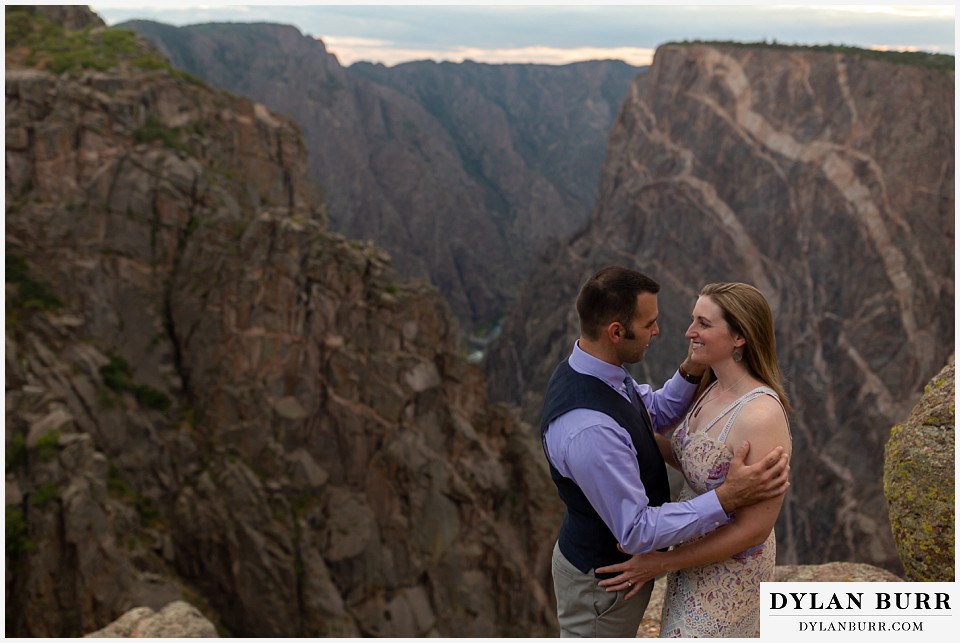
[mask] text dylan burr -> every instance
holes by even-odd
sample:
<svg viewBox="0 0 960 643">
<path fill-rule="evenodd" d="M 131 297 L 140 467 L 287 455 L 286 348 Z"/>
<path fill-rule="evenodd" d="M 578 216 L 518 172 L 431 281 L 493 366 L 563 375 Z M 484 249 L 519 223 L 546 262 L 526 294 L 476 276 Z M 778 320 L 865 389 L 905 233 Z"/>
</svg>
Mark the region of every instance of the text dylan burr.
<svg viewBox="0 0 960 643">
<path fill-rule="evenodd" d="M 788 608 L 801 610 L 852 610 L 864 608 L 864 592 L 832 593 L 828 595 L 821 595 L 816 592 L 792 592 L 786 593 L 772 592 L 770 609 L 777 610 Z M 874 600 L 868 602 L 867 607 L 879 610 L 893 609 L 904 610 L 950 610 L 949 594 L 937 592 L 933 593 L 919 592 L 878 592 L 873 596 Z"/>
</svg>

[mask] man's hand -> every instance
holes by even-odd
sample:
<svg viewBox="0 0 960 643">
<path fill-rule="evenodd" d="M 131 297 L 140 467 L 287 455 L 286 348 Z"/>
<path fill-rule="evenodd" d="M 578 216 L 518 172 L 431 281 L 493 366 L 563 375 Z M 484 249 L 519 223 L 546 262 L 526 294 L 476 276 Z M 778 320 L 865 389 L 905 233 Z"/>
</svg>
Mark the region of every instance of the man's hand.
<svg viewBox="0 0 960 643">
<path fill-rule="evenodd" d="M 746 465 L 745 460 L 750 448 L 749 442 L 744 441 L 736 451 L 724 483 L 715 491 L 724 511 L 729 513 L 740 507 L 753 504 L 785 493 L 789 485 L 789 458 L 781 446 L 775 447 L 758 462 L 752 465 Z"/>
<path fill-rule="evenodd" d="M 688 344 L 688 352 L 683 362 L 681 363 L 680 368 L 684 372 L 696 377 L 700 377 L 706 372 L 706 366 L 695 362 L 691 359 L 692 353 L 692 344 Z"/>
</svg>

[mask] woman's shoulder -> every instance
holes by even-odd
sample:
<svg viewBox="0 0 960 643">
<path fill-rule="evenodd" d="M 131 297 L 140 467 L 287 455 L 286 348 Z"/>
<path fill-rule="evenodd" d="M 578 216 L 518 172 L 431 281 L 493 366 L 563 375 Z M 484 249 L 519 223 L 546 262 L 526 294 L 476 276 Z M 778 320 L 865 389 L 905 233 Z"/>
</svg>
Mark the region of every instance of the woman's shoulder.
<svg viewBox="0 0 960 643">
<path fill-rule="evenodd" d="M 758 420 L 765 419 L 772 419 L 777 416 L 786 424 L 786 418 L 783 408 L 775 392 L 771 389 L 765 386 L 761 386 L 754 390 L 751 395 L 747 396 L 740 411 L 740 415 L 746 417 L 754 418 Z"/>
<path fill-rule="evenodd" d="M 786 415 L 778 396 L 773 389 L 759 382 L 755 388 L 741 398 L 742 402 L 740 410 L 740 415 L 758 420 L 771 420 L 778 416 L 786 425 Z"/>
<path fill-rule="evenodd" d="M 780 445 L 790 449 L 790 437 L 788 424 L 783 408 L 775 394 L 772 390 L 764 388 L 763 393 L 751 396 L 744 402 L 731 428 L 731 436 L 739 440 L 748 439 L 754 447 L 762 444 L 769 444 L 769 448 Z M 761 456 L 766 450 L 757 453 Z M 755 451 L 751 447 L 751 455 Z"/>
</svg>

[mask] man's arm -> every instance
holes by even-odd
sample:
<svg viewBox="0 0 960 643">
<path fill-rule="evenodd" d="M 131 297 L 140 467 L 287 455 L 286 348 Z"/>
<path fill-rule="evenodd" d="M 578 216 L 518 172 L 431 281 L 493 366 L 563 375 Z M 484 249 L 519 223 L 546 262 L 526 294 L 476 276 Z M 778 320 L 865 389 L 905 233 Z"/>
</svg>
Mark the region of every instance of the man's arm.
<svg viewBox="0 0 960 643">
<path fill-rule="evenodd" d="M 574 480 L 627 553 L 637 554 L 663 548 L 705 534 L 730 521 L 728 514 L 738 507 L 783 493 L 786 488 L 786 456 L 773 451 L 756 464 L 748 466 L 743 463 L 750 445 L 738 448 L 721 492 L 711 491 L 684 502 L 667 503 L 659 507 L 650 507 L 640 476 L 634 447 L 628 433 L 607 415 L 578 408 L 560 417 L 548 428 L 546 438 L 549 457 L 561 475 Z"/>
<path fill-rule="evenodd" d="M 608 591 L 627 591 L 627 599 L 636 594 L 645 582 L 663 574 L 691 567 L 700 566 L 727 559 L 736 554 L 763 542 L 773 528 L 783 496 L 742 508 L 743 515 L 734 522 L 722 527 L 692 543 L 681 545 L 666 552 L 655 551 L 642 555 L 636 555 L 621 563 L 597 568 L 597 573 L 618 575 L 601 581 L 597 584 Z"/>
<path fill-rule="evenodd" d="M 720 561 L 763 543 L 772 531 L 784 499 L 782 494 L 738 508 L 735 521 L 692 543 L 682 545 L 667 552 L 654 552 L 641 556 L 635 556 L 623 563 L 597 569 L 601 573 L 617 573 L 615 577 L 599 582 L 608 591 L 628 591 L 628 598 L 634 594 L 634 589 L 648 580 L 663 573 Z M 730 433 L 738 432 L 741 439 L 748 437 L 755 441 L 758 450 L 782 448 L 789 454 L 791 447 L 788 428 L 780 406 L 772 400 L 765 398 L 747 406 Z M 751 461 L 745 441 L 736 455 L 742 463 Z M 754 458 L 759 462 L 762 458 Z"/>
<path fill-rule="evenodd" d="M 641 399 L 646 406 L 650 414 L 654 429 L 659 434 L 664 433 L 678 424 L 684 416 L 692 403 L 700 381 L 706 369 L 704 365 L 693 362 L 690 358 L 691 348 L 676 372 L 664 385 L 661 389 L 655 391 L 648 385 L 638 385 L 637 389 Z"/>
<path fill-rule="evenodd" d="M 688 501 L 666 504 L 659 507 L 650 507 L 639 473 L 635 451 L 628 433 L 608 416 L 598 412 L 578 409 L 558 418 L 547 431 L 548 454 L 558 471 L 578 484 L 591 504 L 617 539 L 629 553 L 640 553 L 669 546 L 709 532 L 730 521 L 715 493 L 711 492 Z"/>
<path fill-rule="evenodd" d="M 664 383 L 663 387 L 655 391 L 648 384 L 640 384 L 636 387 L 640 398 L 648 410 L 654 430 L 659 434 L 666 433 L 680 422 L 692 404 L 698 385 L 687 381 L 676 371 L 673 376 Z"/>
</svg>

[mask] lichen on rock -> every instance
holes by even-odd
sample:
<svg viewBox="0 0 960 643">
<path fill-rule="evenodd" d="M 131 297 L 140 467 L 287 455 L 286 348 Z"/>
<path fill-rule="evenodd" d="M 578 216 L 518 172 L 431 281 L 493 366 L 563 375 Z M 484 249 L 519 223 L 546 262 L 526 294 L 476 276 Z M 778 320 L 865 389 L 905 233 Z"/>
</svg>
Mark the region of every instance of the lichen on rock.
<svg viewBox="0 0 960 643">
<path fill-rule="evenodd" d="M 885 449 L 884 474 L 883 484 L 896 546 L 908 579 L 914 581 L 954 581 L 955 530 L 955 364 L 952 356 L 949 362 L 928 384 L 921 399 L 907 419 L 893 428 Z"/>
</svg>

